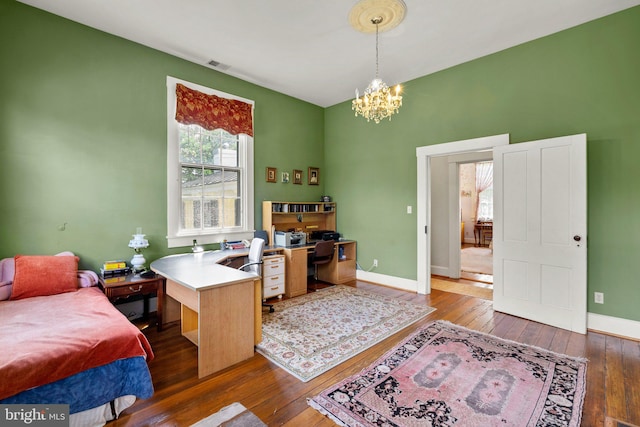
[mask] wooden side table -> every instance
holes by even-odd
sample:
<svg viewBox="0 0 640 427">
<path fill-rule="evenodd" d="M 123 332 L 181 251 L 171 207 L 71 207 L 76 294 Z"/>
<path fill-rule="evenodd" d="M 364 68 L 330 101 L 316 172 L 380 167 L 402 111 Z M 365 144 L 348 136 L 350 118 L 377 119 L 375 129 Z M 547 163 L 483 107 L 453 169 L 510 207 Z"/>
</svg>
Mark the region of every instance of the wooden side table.
<svg viewBox="0 0 640 427">
<path fill-rule="evenodd" d="M 149 314 L 149 298 L 154 295 L 157 297 L 157 330 L 162 331 L 162 306 L 165 282 L 165 278 L 159 275 L 149 278 L 144 278 L 131 274 L 130 275 L 107 278 L 99 277 L 99 282 L 109 300 L 113 303 L 121 299 L 126 299 L 136 295 L 143 295 L 144 299 L 143 312 L 143 318 L 148 320 Z"/>
</svg>

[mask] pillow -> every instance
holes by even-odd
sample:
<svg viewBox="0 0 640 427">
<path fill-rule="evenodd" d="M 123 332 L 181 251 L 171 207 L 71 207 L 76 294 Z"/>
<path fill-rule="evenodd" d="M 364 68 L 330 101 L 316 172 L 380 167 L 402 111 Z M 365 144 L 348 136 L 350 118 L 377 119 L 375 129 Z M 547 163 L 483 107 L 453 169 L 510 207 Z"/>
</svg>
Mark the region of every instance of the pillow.
<svg viewBox="0 0 640 427">
<path fill-rule="evenodd" d="M 12 300 L 38 296 L 44 296 L 75 291 L 78 286 L 77 273 L 79 257 L 73 256 L 29 256 L 19 255 L 15 257 L 15 273 L 11 297 Z"/>
</svg>

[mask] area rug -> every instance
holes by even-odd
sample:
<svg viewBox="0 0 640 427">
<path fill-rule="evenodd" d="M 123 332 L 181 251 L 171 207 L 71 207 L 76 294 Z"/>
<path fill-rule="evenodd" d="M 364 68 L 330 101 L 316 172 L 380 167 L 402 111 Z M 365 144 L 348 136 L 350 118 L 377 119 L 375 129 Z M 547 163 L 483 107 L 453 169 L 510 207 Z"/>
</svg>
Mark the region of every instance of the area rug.
<svg viewBox="0 0 640 427">
<path fill-rule="evenodd" d="M 586 360 L 570 357 L 463 328 L 444 321 L 436 321 L 420 329 L 358 374 L 350 377 L 330 387 L 308 401 L 312 407 L 344 426 L 537 426 L 579 426 L 585 390 Z"/>
<path fill-rule="evenodd" d="M 461 250 L 461 270 L 466 272 L 482 274 L 493 275 L 493 258 L 492 249 L 485 247 L 468 247 Z"/>
<path fill-rule="evenodd" d="M 236 402 L 205 418 L 196 423 L 191 425 L 191 427 L 266 427 L 266 424 L 262 422 L 259 418 L 240 403 Z"/>
<path fill-rule="evenodd" d="M 390 336 L 427 315 L 436 309 L 430 307 L 409 302 L 343 285 L 339 285 L 274 304 L 275 312 L 263 315 L 263 341 L 256 347 L 257 351 L 302 381 L 306 382 Z"/>
</svg>

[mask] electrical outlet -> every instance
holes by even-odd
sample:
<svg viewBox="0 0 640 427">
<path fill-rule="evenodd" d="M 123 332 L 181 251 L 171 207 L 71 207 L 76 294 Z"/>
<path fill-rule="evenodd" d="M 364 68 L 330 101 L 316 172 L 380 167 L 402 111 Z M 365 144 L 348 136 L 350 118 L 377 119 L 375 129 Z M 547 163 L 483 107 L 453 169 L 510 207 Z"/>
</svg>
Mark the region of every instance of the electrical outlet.
<svg viewBox="0 0 640 427">
<path fill-rule="evenodd" d="M 373 261 L 373 267 L 378 267 L 378 261 L 379 260 L 375 259 Z"/>
<path fill-rule="evenodd" d="M 600 304 L 604 304 L 604 294 L 601 292 L 594 292 L 594 302 Z"/>
</svg>

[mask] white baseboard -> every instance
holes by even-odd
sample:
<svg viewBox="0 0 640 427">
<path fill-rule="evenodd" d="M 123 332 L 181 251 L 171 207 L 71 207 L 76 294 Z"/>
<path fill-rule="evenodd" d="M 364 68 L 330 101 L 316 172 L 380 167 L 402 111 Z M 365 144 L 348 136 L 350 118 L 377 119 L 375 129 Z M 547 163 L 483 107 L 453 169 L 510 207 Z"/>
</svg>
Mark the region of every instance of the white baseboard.
<svg viewBox="0 0 640 427">
<path fill-rule="evenodd" d="M 431 274 L 433 275 L 437 275 L 446 277 L 450 277 L 449 267 L 431 265 Z"/>
<path fill-rule="evenodd" d="M 357 279 L 371 282 L 408 291 L 417 292 L 417 281 L 398 277 L 369 272 L 362 270 L 357 270 L 356 275 Z"/>
<path fill-rule="evenodd" d="M 595 332 L 601 332 L 617 336 L 631 338 L 629 339 L 640 340 L 640 322 L 632 320 L 592 313 L 587 313 L 587 328 Z"/>
</svg>

